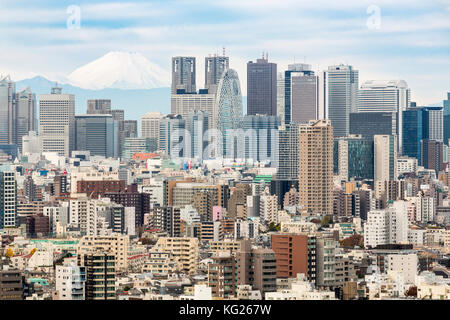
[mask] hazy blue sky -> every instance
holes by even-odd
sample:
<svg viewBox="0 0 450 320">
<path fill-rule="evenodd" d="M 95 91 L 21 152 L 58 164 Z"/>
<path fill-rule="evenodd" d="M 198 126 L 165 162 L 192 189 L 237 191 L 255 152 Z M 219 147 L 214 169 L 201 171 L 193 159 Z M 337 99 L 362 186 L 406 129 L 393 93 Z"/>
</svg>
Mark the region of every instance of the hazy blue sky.
<svg viewBox="0 0 450 320">
<path fill-rule="evenodd" d="M 412 99 L 421 104 L 440 102 L 450 89 L 450 0 L 414 0 L 378 1 L 351 0 L 347 1 L 241 0 L 205 1 L 194 0 L 125 1 L 0 0 L 0 74 L 10 73 L 15 81 L 38 74 L 54 79 L 61 78 L 77 68 L 111 51 L 123 50 L 139 52 L 168 71 L 171 55 L 193 55 L 197 57 L 198 87 L 202 87 L 204 56 L 215 53 L 221 53 L 224 45 L 232 67 L 239 72 L 242 88 L 246 89 L 246 62 L 260 57 L 263 51 L 269 52 L 269 60 L 278 63 L 278 71 L 284 70 L 289 63 L 304 61 L 313 65 L 315 70 L 324 70 L 329 64 L 344 63 L 351 64 L 360 71 L 360 81 L 372 79 L 405 79 L 412 90 Z M 72 4 L 80 8 L 80 29 L 74 29 L 67 26 L 76 26 L 74 15 L 67 11 Z"/>
</svg>

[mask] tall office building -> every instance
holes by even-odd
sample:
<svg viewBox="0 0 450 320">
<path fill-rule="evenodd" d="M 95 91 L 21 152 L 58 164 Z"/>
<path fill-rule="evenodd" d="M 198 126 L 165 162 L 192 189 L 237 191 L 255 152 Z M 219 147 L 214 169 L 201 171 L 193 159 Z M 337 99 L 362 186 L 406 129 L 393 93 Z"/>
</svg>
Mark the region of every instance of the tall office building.
<svg viewBox="0 0 450 320">
<path fill-rule="evenodd" d="M 284 115 L 284 123 L 287 124 L 291 123 L 292 119 L 292 96 L 291 92 L 292 88 L 292 77 L 296 76 L 303 77 L 301 76 L 309 77 L 314 76 L 314 72 L 311 69 L 311 65 L 302 63 L 296 63 L 288 65 L 288 69 L 284 73 L 284 85 L 279 84 L 284 88 L 284 95 L 283 93 L 284 101 L 283 105 L 284 109 L 283 113 Z M 313 118 L 308 120 L 313 120 Z"/>
<path fill-rule="evenodd" d="M 216 128 L 217 122 L 216 96 L 217 95 L 213 93 L 209 93 L 205 90 L 201 90 L 197 93 L 185 94 L 171 94 L 171 113 L 180 115 L 187 120 L 188 114 L 196 110 L 206 112 L 208 116 L 208 120 L 210 128 Z"/>
<path fill-rule="evenodd" d="M 9 75 L 5 77 L 0 79 L 0 144 L 3 145 L 8 144 L 12 144 L 15 142 L 14 129 L 14 121 L 15 87 L 15 83 L 11 80 Z"/>
<path fill-rule="evenodd" d="M 277 180 L 298 180 L 298 167 L 299 163 L 298 160 L 299 154 L 298 150 L 299 146 L 298 142 L 299 136 L 299 125 L 294 123 L 286 124 L 285 128 L 280 128 L 279 132 L 278 143 L 278 161 Z"/>
<path fill-rule="evenodd" d="M 14 227 L 18 226 L 17 207 L 17 183 L 15 177 L 15 172 L 10 170 L 10 166 L 4 166 L 0 168 L 0 229 L 10 227 Z"/>
<path fill-rule="evenodd" d="M 434 169 L 437 173 L 444 168 L 443 159 L 443 147 L 444 145 L 442 141 L 433 140 L 427 139 L 422 139 L 420 145 L 420 154 L 421 156 L 420 161 L 420 165 L 428 169 Z"/>
<path fill-rule="evenodd" d="M 159 149 L 165 152 L 165 154 L 173 158 L 185 157 L 185 147 L 184 132 L 186 125 L 186 121 L 180 115 L 176 114 L 170 114 L 161 119 L 160 124 L 159 145 Z"/>
<path fill-rule="evenodd" d="M 324 71 L 324 118 L 330 119 L 335 136 L 345 136 L 349 134 L 350 122 L 350 112 L 357 112 L 357 103 L 359 76 L 359 72 L 349 65 L 342 65 L 329 66 L 327 71 Z"/>
<path fill-rule="evenodd" d="M 402 121 L 403 111 L 410 107 L 410 90 L 406 82 L 402 80 L 378 81 L 371 80 L 363 83 L 360 88 L 358 94 L 358 112 L 392 112 L 396 113 L 395 135 L 397 135 L 397 147 L 401 153 L 402 147 Z"/>
<path fill-rule="evenodd" d="M 298 169 L 299 185 L 299 202 L 308 211 L 318 214 L 332 214 L 333 210 L 333 128 L 329 120 L 317 120 L 312 121 L 308 124 L 299 126 L 299 165 Z"/>
<path fill-rule="evenodd" d="M 278 72 L 277 77 L 277 115 L 280 117 L 281 125 L 285 124 L 285 77 L 284 72 Z"/>
<path fill-rule="evenodd" d="M 111 111 L 111 116 L 112 114 L 114 120 L 118 121 L 119 125 L 119 155 L 122 155 L 123 151 L 123 146 L 125 137 L 124 128 L 124 110 L 120 109 L 114 109 L 112 110 Z"/>
<path fill-rule="evenodd" d="M 395 136 L 389 135 L 374 135 L 374 181 L 388 181 L 397 180 L 396 168 L 397 156 L 397 147 L 396 145 L 397 141 Z"/>
<path fill-rule="evenodd" d="M 224 56 L 213 55 L 215 56 L 205 57 L 205 88 L 208 92 L 213 94 L 217 91 L 217 87 L 221 78 L 223 74 L 229 67 L 229 57 Z"/>
<path fill-rule="evenodd" d="M 420 142 L 423 137 L 423 121 L 422 117 L 423 115 L 422 108 L 407 108 L 403 113 L 403 125 L 402 140 L 403 138 L 402 147 L 402 155 L 415 158 L 420 161 L 421 157 L 420 150 Z"/>
<path fill-rule="evenodd" d="M 92 156 L 98 155 L 98 156 L 119 158 L 119 126 L 118 121 L 113 119 L 112 115 L 108 114 L 88 114 L 84 115 L 75 115 L 75 150 L 82 151 L 89 151 Z"/>
<path fill-rule="evenodd" d="M 202 111 L 194 110 L 188 114 L 186 121 L 186 129 L 189 133 L 190 137 L 190 141 L 186 140 L 186 145 L 188 153 L 190 153 L 185 156 L 192 158 L 200 160 L 200 161 L 208 157 L 203 153 L 206 149 L 208 141 L 204 138 L 209 128 L 209 123 L 208 114 Z M 189 146 L 187 145 L 189 142 Z"/>
<path fill-rule="evenodd" d="M 183 57 L 179 56 L 172 58 L 172 79 L 171 94 L 176 94 L 180 92 L 188 93 L 192 93 L 196 92 L 196 61 L 195 57 Z"/>
<path fill-rule="evenodd" d="M 443 103 L 443 112 L 444 130 L 444 143 L 448 144 L 448 140 L 450 139 L 450 92 L 448 93 L 447 94 L 447 100 L 444 100 Z"/>
<path fill-rule="evenodd" d="M 42 152 L 55 152 L 62 156 L 69 157 L 70 153 L 74 146 L 74 131 L 75 96 L 71 94 L 62 94 L 62 89 L 57 87 L 53 87 L 50 94 L 44 94 L 40 95 L 39 103 L 40 109 L 40 132 L 41 148 Z"/>
<path fill-rule="evenodd" d="M 252 159 L 255 161 L 275 161 L 277 156 L 278 128 L 280 125 L 280 118 L 277 116 L 271 116 L 261 115 L 248 115 L 243 117 L 242 125 L 245 136 L 243 137 L 244 141 L 244 159 Z"/>
<path fill-rule="evenodd" d="M 299 64 L 289 65 L 290 81 L 290 89 L 285 91 L 285 98 L 290 100 L 287 104 L 290 110 L 284 110 L 290 112 L 290 121 L 301 124 L 307 123 L 311 120 L 317 120 L 319 117 L 319 110 L 318 106 L 319 100 L 318 92 L 319 87 L 318 78 L 311 69 L 311 65 Z"/>
<path fill-rule="evenodd" d="M 267 58 L 257 59 L 256 63 L 251 61 L 247 63 L 247 115 L 253 115 L 259 114 L 268 115 L 277 115 L 277 65 L 274 63 L 269 63 Z"/>
<path fill-rule="evenodd" d="M 357 135 L 361 135 L 372 140 L 374 135 L 396 135 L 397 129 L 397 114 L 393 112 L 359 112 L 357 113 L 350 113 L 350 134 Z"/>
<path fill-rule="evenodd" d="M 422 107 L 423 116 L 422 114 L 423 126 L 423 139 L 426 139 L 440 141 L 442 142 L 444 137 L 443 112 L 443 107 Z"/>
<path fill-rule="evenodd" d="M 87 114 L 111 114 L 111 100 L 109 99 L 92 99 L 87 101 Z"/>
<path fill-rule="evenodd" d="M 36 109 L 36 99 L 35 94 L 31 92 L 29 87 L 15 94 L 15 126 L 14 130 L 15 142 L 14 142 L 22 153 L 22 141 L 23 137 L 28 135 L 29 131 L 36 131 L 37 126 Z"/>
<path fill-rule="evenodd" d="M 373 140 L 360 136 L 351 136 L 336 138 L 334 141 L 334 173 L 339 175 L 342 180 L 348 181 L 352 178 L 358 179 L 373 179 L 374 175 L 374 151 L 373 149 L 374 145 Z"/>
<path fill-rule="evenodd" d="M 155 152 L 158 148 L 160 128 L 160 122 L 163 117 L 162 112 L 148 112 L 141 117 L 141 137 L 150 139 L 151 147 L 151 151 Z"/>
<path fill-rule="evenodd" d="M 243 115 L 242 95 L 239 78 L 237 72 L 232 69 L 228 69 L 222 76 L 217 90 L 215 106 L 217 116 L 214 117 L 217 122 L 210 127 L 217 129 L 221 133 L 222 137 L 216 137 L 216 157 L 223 155 L 224 158 L 236 158 L 236 150 L 232 147 L 236 145 L 235 136 L 231 140 L 230 134 L 240 128 Z"/>
</svg>

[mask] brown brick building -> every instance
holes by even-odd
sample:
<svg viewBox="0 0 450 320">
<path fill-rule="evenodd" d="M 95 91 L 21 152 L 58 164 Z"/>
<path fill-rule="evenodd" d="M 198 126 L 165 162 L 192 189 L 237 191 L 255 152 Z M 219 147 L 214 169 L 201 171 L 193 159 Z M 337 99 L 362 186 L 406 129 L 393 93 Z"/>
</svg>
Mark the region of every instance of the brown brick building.
<svg viewBox="0 0 450 320">
<path fill-rule="evenodd" d="M 275 253 L 276 259 L 276 272 L 277 278 L 287 278 L 296 277 L 298 273 L 302 273 L 308 276 L 308 236 L 301 234 L 272 234 L 272 248 Z"/>
<path fill-rule="evenodd" d="M 104 197 L 106 193 L 116 192 L 118 193 L 126 191 L 125 180 L 82 180 L 77 182 L 77 193 L 85 193 L 89 197 L 95 199 L 99 197 Z"/>
</svg>

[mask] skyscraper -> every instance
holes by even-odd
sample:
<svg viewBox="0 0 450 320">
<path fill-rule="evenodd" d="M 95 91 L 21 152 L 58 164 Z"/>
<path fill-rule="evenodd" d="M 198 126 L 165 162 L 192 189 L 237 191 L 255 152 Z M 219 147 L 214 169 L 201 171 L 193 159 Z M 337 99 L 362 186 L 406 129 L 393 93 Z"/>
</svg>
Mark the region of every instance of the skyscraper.
<svg viewBox="0 0 450 320">
<path fill-rule="evenodd" d="M 396 169 L 397 155 L 396 137 L 391 135 L 374 135 L 374 181 L 391 181 L 397 179 Z"/>
<path fill-rule="evenodd" d="M 443 107 L 422 107 L 423 116 L 422 114 L 423 124 L 423 139 L 426 139 L 439 141 L 443 141 L 444 136 L 443 115 Z"/>
<path fill-rule="evenodd" d="M 105 157 L 110 157 L 119 158 L 119 128 L 118 121 L 113 119 L 112 115 L 108 114 L 87 114 L 85 115 L 75 115 L 75 150 L 84 151 L 90 151 L 90 155 L 97 155 Z"/>
<path fill-rule="evenodd" d="M 277 180 L 298 180 L 298 167 L 299 163 L 298 160 L 299 154 L 298 150 L 299 146 L 299 125 L 295 123 L 287 124 L 284 128 L 280 128 L 279 132 L 278 143 L 278 163 Z"/>
<path fill-rule="evenodd" d="M 229 134 L 233 131 L 240 128 L 243 114 L 242 97 L 239 79 L 237 72 L 232 69 L 228 69 L 222 76 L 217 90 L 215 106 L 216 107 L 215 128 L 220 132 L 222 136 L 216 138 L 216 157 L 222 155 L 224 157 L 235 158 L 236 154 L 236 150 L 233 146 L 236 144 L 234 139 L 228 138 Z"/>
<path fill-rule="evenodd" d="M 207 93 L 201 89 L 199 93 L 183 94 L 171 94 L 171 113 L 180 115 L 186 119 L 189 113 L 196 110 L 206 112 L 208 116 L 208 119 L 210 128 L 216 128 L 217 122 L 217 111 L 215 103 L 216 103 L 216 94 L 212 93 Z"/>
<path fill-rule="evenodd" d="M 193 158 L 199 159 L 200 161 L 204 159 L 204 152 L 207 146 L 207 142 L 204 137 L 209 127 L 208 120 L 208 113 L 201 111 L 195 110 L 188 114 L 186 121 L 186 129 L 190 135 L 190 141 L 185 141 L 191 145 L 186 150 L 190 152 L 186 156 Z"/>
<path fill-rule="evenodd" d="M 260 114 L 267 115 L 277 115 L 277 65 L 274 63 L 269 63 L 267 57 L 261 59 L 257 59 L 256 63 L 251 61 L 247 63 L 247 114 L 250 115 Z"/>
<path fill-rule="evenodd" d="M 410 90 L 406 82 L 402 80 L 378 81 L 371 80 L 363 83 L 358 93 L 358 112 L 392 112 L 396 113 L 396 118 L 395 131 L 392 133 L 397 135 L 397 147 L 401 153 L 402 147 L 402 119 L 403 111 L 410 107 Z"/>
<path fill-rule="evenodd" d="M 244 159 L 252 159 L 255 161 L 265 161 L 276 160 L 277 153 L 278 129 L 280 125 L 280 118 L 277 116 L 255 115 L 246 115 L 243 119 L 242 126 L 245 133 L 249 130 L 255 135 L 245 134 L 244 146 Z"/>
<path fill-rule="evenodd" d="M 285 77 L 284 72 L 278 72 L 277 79 L 277 114 L 280 118 L 281 124 L 282 126 L 285 122 Z"/>
<path fill-rule="evenodd" d="M 428 169 L 434 169 L 437 173 L 442 170 L 444 165 L 443 162 L 443 142 L 441 141 L 426 139 L 422 139 L 420 146 L 421 146 L 420 153 L 421 154 L 420 165 Z"/>
<path fill-rule="evenodd" d="M 165 152 L 169 157 L 174 158 L 184 157 L 187 155 L 184 154 L 185 150 L 184 143 L 185 143 L 184 136 L 184 130 L 186 125 L 186 121 L 178 114 L 170 114 L 161 119 L 160 124 L 159 145 L 159 149 Z"/>
<path fill-rule="evenodd" d="M 11 81 L 10 76 L 5 77 L 0 79 L 0 144 L 13 144 L 15 140 L 14 133 L 14 109 L 15 87 L 15 83 Z"/>
<path fill-rule="evenodd" d="M 214 55 L 213 57 L 205 57 L 205 89 L 208 89 L 208 93 L 215 93 L 220 80 L 223 74 L 229 67 L 229 57 L 223 56 Z"/>
<path fill-rule="evenodd" d="M 315 120 L 319 118 L 318 111 L 318 105 L 319 101 L 318 92 L 318 78 L 312 70 L 311 65 L 298 63 L 289 65 L 284 77 L 284 89 L 285 123 L 295 122 L 298 123 L 307 123 L 311 120 Z"/>
<path fill-rule="evenodd" d="M 10 166 L 2 166 L 0 169 L 0 230 L 9 227 L 14 227 L 18 226 L 17 215 L 17 183 L 15 177 L 15 172 L 11 170 Z"/>
<path fill-rule="evenodd" d="M 151 147 L 151 151 L 156 151 L 158 148 L 160 128 L 160 122 L 163 117 L 161 112 L 148 112 L 141 117 L 141 137 L 150 139 Z"/>
<path fill-rule="evenodd" d="M 37 120 L 36 117 L 36 99 L 35 94 L 31 92 L 30 88 L 26 88 L 20 92 L 16 93 L 15 100 L 15 126 L 14 130 L 15 142 L 14 142 L 22 153 L 22 137 L 28 135 L 29 131 L 35 131 L 37 126 L 36 125 Z"/>
<path fill-rule="evenodd" d="M 124 142 L 125 137 L 124 128 L 124 110 L 120 109 L 114 109 L 112 110 L 111 111 L 111 116 L 112 114 L 114 120 L 118 121 L 119 127 L 119 155 L 122 155 L 122 150 Z"/>
<path fill-rule="evenodd" d="M 350 112 L 357 112 L 357 100 L 359 76 L 358 70 L 355 70 L 352 66 L 340 64 L 342 65 L 329 66 L 327 71 L 324 71 L 324 112 L 325 118 L 331 119 L 331 123 L 335 136 L 345 136 L 349 134 L 350 122 Z"/>
<path fill-rule="evenodd" d="M 40 95 L 39 103 L 40 107 L 40 126 L 41 148 L 41 152 L 55 152 L 59 155 L 68 157 L 73 149 L 74 139 L 74 128 L 75 96 L 71 94 L 62 94 L 62 89 L 57 87 L 51 89 L 51 94 L 44 94 Z"/>
<path fill-rule="evenodd" d="M 195 57 L 183 57 L 180 56 L 172 58 L 172 79 L 171 94 L 177 94 L 179 89 L 185 93 L 191 93 L 196 92 L 196 61 Z"/>
<path fill-rule="evenodd" d="M 318 214 L 332 214 L 333 210 L 333 128 L 329 120 L 316 120 L 308 122 L 309 124 L 299 126 L 299 166 L 298 170 L 299 184 L 299 202 L 308 211 Z"/>
<path fill-rule="evenodd" d="M 350 135 L 347 137 L 341 137 L 334 140 L 334 172 L 340 176 L 342 180 L 350 181 L 350 178 L 363 179 L 373 179 L 374 175 L 374 146 L 373 139 L 360 136 L 354 136 Z"/>
<path fill-rule="evenodd" d="M 356 113 L 350 113 L 350 134 L 361 135 L 372 140 L 374 135 L 396 135 L 397 129 L 397 113 L 391 112 L 360 112 Z"/>
<path fill-rule="evenodd" d="M 420 142 L 423 137 L 423 123 L 422 114 L 423 116 L 422 108 L 407 108 L 403 113 L 403 129 L 402 136 L 403 140 L 402 155 L 405 155 L 409 157 L 413 157 L 420 161 L 421 157 L 420 150 Z"/>
<path fill-rule="evenodd" d="M 111 114 L 111 100 L 109 99 L 93 99 L 87 101 L 87 114 Z"/>
</svg>

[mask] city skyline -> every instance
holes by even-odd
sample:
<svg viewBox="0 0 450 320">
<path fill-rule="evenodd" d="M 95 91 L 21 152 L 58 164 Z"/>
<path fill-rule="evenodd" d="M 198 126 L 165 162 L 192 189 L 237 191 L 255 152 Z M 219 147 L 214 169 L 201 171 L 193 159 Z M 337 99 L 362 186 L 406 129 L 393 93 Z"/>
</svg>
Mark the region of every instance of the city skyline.
<svg viewBox="0 0 450 320">
<path fill-rule="evenodd" d="M 45 0 L 38 5 L 27 4 L 27 10 L 20 10 L 25 1 L 4 1 L 0 16 L 4 22 L 0 24 L 0 41 L 10 49 L 0 54 L 0 74 L 10 74 L 15 81 L 39 75 L 55 80 L 60 80 L 74 70 L 111 51 L 133 51 L 140 52 L 151 61 L 169 73 L 170 57 L 180 55 L 197 57 L 198 70 L 204 70 L 204 58 L 210 54 L 222 54 L 222 47 L 226 47 L 226 55 L 230 57 L 230 68 L 234 69 L 243 77 L 246 72 L 246 63 L 261 57 L 261 52 L 268 52 L 270 61 L 277 63 L 279 70 L 284 70 L 295 61 L 309 63 L 316 72 L 325 70 L 328 66 L 341 63 L 351 64 L 361 72 L 360 83 L 369 80 L 406 80 L 412 92 L 412 100 L 421 105 L 439 103 L 446 90 L 445 85 L 448 81 L 450 54 L 447 33 L 450 26 L 448 15 L 450 4 L 444 0 L 424 3 L 420 1 L 391 3 L 383 1 L 374 4 L 364 1 L 351 1 L 338 5 L 325 0 L 310 4 L 287 1 L 280 4 L 246 2 L 227 1 L 217 4 L 189 1 L 177 1 L 177 7 L 173 9 L 174 2 L 151 2 L 133 1 L 114 3 L 102 1 L 80 2 L 78 6 L 69 10 L 70 3 L 66 1 L 54 3 Z M 197 72 L 197 83 L 204 83 L 203 72 Z M 28 41 L 18 43 L 15 39 L 25 36 Z M 79 29 L 76 20 L 77 7 L 80 12 Z M 193 19 L 192 13 L 201 14 L 202 19 Z M 425 72 L 413 67 L 427 65 Z M 242 83 L 242 92 L 246 96 L 246 83 Z M 238 32 L 244 28 L 246 33 Z"/>
<path fill-rule="evenodd" d="M 348 301 L 387 300 L 391 301 L 450 300 L 450 49 L 450 0 L 419 1 L 353 0 L 335 3 L 327 0 L 314 1 L 224 0 L 216 4 L 198 0 L 122 0 L 40 1 L 39 5 L 22 0 L 0 0 L 0 111 L 0 300 L 20 300 L 155 301 L 169 319 L 185 316 L 226 318 L 230 315 L 281 317 L 281 311 L 298 310 L 297 300 L 343 301 Z M 313 307 L 324 317 L 320 304 Z M 40 75 L 20 81 L 21 76 Z"/>
</svg>

